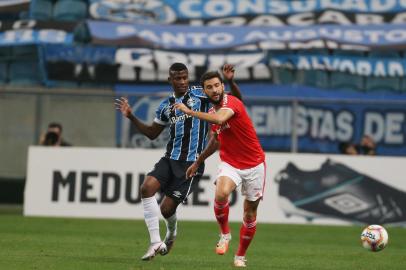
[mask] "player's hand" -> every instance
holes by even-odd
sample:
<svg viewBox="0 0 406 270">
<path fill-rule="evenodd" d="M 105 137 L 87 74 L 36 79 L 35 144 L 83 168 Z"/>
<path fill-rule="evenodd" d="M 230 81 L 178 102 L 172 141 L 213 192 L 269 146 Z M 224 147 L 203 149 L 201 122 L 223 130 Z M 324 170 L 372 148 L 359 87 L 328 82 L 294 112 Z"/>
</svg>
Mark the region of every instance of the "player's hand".
<svg viewBox="0 0 406 270">
<path fill-rule="evenodd" d="M 132 115 L 132 110 L 128 102 L 128 99 L 124 97 L 122 97 L 118 99 L 115 99 L 115 107 L 118 111 L 119 109 L 123 115 L 123 116 L 128 117 L 131 115 Z"/>
<path fill-rule="evenodd" d="M 228 81 L 233 80 L 235 71 L 234 66 L 230 64 L 225 64 L 222 69 L 223 77 Z"/>
<path fill-rule="evenodd" d="M 198 171 L 199 165 L 196 163 L 198 162 L 194 162 L 191 166 L 190 165 L 186 172 L 186 177 L 187 179 L 191 179 L 192 177 L 196 175 L 197 169 Z"/>
<path fill-rule="evenodd" d="M 185 104 L 181 103 L 177 103 L 173 105 L 173 110 L 179 110 L 186 114 L 190 114 L 191 112 L 191 111 Z"/>
</svg>

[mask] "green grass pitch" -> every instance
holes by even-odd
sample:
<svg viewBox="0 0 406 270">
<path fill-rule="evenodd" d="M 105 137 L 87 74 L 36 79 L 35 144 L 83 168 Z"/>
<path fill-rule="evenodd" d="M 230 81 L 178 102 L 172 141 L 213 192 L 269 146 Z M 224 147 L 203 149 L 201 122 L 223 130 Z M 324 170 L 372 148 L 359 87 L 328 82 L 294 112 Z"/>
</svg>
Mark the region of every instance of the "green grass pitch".
<svg viewBox="0 0 406 270">
<path fill-rule="evenodd" d="M 77 269 L 81 270 L 126 269 L 130 270 L 143 269 L 173 270 L 192 269 L 235 269 L 232 265 L 233 256 L 238 244 L 239 224 L 233 223 L 231 228 L 234 236 L 229 253 L 220 257 L 213 252 L 218 237 L 217 224 L 213 222 L 194 222 L 180 221 L 178 225 L 179 234 L 173 250 L 166 256 L 157 256 L 154 260 L 146 262 L 139 260 L 148 247 L 148 238 L 144 221 L 53 218 L 28 218 L 15 213 L 1 213 L 0 218 L 0 270 L 35 269 Z M 291 225 L 275 224 L 258 224 L 256 235 L 247 254 L 248 269 L 359 269 L 406 269 L 406 228 L 387 228 L 389 235 L 389 245 L 384 251 L 373 253 L 362 248 L 359 239 L 362 227 L 356 226 L 343 227 L 338 226 Z M 162 222 L 161 229 L 165 228 Z"/>
</svg>

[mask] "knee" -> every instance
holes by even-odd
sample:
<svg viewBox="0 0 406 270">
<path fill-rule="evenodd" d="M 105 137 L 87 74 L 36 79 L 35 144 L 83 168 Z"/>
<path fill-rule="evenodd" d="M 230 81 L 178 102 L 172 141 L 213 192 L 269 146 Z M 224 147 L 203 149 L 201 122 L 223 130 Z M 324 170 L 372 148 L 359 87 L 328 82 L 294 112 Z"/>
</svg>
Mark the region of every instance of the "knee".
<svg viewBox="0 0 406 270">
<path fill-rule="evenodd" d="M 244 220 L 256 220 L 257 213 L 255 212 L 257 211 L 245 211 L 243 217 Z"/>
<path fill-rule="evenodd" d="M 215 197 L 216 201 L 221 202 L 226 202 L 228 199 L 229 195 L 226 191 L 222 190 L 216 190 L 216 192 Z"/>
<path fill-rule="evenodd" d="M 160 206 L 160 210 L 162 215 L 164 218 L 168 218 L 172 216 L 176 211 L 176 206 L 171 205 L 163 203 Z"/>
<path fill-rule="evenodd" d="M 157 191 L 159 190 L 160 186 L 158 181 L 156 180 L 149 180 L 153 178 L 147 178 L 146 181 L 144 181 L 140 189 L 142 199 L 143 198 L 148 198 L 154 196 Z"/>
</svg>

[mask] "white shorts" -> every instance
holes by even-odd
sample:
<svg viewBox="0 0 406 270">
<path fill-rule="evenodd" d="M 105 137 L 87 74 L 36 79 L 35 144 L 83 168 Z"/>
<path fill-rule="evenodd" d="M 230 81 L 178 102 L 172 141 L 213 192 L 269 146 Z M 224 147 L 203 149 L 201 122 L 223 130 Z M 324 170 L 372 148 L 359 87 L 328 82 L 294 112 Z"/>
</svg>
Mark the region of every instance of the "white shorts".
<svg viewBox="0 0 406 270">
<path fill-rule="evenodd" d="M 265 184 L 265 162 L 260 164 L 255 167 L 247 169 L 238 169 L 225 162 L 222 161 L 219 166 L 219 171 L 217 177 L 217 179 L 222 176 L 225 176 L 229 178 L 235 183 L 237 187 L 241 185 L 241 194 L 245 196 L 248 201 L 255 201 L 263 197 L 264 190 Z"/>
</svg>

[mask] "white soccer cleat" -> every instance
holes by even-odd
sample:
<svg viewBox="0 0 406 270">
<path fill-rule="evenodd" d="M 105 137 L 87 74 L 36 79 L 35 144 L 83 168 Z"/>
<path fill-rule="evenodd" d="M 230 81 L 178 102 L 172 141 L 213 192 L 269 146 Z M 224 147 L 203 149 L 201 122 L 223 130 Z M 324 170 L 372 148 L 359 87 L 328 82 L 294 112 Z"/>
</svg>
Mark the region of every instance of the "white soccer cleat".
<svg viewBox="0 0 406 270">
<path fill-rule="evenodd" d="M 165 246 L 166 244 L 166 249 L 160 252 L 161 256 L 162 254 L 163 256 L 168 254 L 172 248 L 176 239 L 176 235 L 169 236 L 168 234 L 167 234 L 164 240 Z"/>
<path fill-rule="evenodd" d="M 246 267 L 246 263 L 247 259 L 246 261 L 245 256 L 235 256 L 234 259 L 234 266 L 237 267 Z"/>
<path fill-rule="evenodd" d="M 216 247 L 216 253 L 219 255 L 223 255 L 227 252 L 229 247 L 229 243 L 231 239 L 231 234 L 229 233 L 227 234 L 222 234 L 220 235 L 220 239 L 217 244 Z"/>
<path fill-rule="evenodd" d="M 165 252 L 165 251 L 167 248 L 165 243 L 163 242 L 159 242 L 157 243 L 151 244 L 148 249 L 148 250 L 141 259 L 145 261 L 150 260 L 151 260 L 159 253 Z"/>
</svg>

